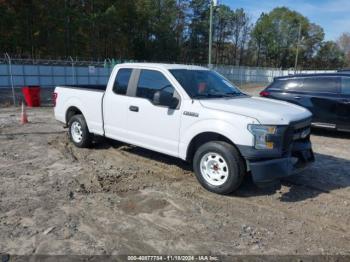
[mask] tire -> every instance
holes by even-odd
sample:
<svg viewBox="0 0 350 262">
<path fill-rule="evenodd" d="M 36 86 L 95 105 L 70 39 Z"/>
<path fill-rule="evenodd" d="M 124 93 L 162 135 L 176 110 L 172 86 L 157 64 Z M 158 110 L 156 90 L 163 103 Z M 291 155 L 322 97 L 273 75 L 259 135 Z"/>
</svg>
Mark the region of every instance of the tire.
<svg viewBox="0 0 350 262">
<path fill-rule="evenodd" d="M 193 161 L 193 169 L 200 184 L 209 191 L 219 194 L 229 194 L 236 190 L 240 185 L 246 172 L 243 159 L 235 147 L 227 142 L 219 141 L 211 141 L 213 142 L 208 142 L 199 147 L 195 153 Z"/>
<path fill-rule="evenodd" d="M 68 123 L 68 131 L 70 140 L 72 141 L 74 145 L 80 148 L 86 148 L 90 146 L 92 140 L 92 136 L 89 131 L 84 117 L 80 114 L 71 117 Z"/>
</svg>

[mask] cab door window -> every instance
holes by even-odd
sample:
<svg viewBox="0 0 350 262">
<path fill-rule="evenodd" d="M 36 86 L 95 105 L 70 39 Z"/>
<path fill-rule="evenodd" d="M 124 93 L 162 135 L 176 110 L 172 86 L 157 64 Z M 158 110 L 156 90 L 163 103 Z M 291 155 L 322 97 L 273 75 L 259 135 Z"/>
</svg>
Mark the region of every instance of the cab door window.
<svg viewBox="0 0 350 262">
<path fill-rule="evenodd" d="M 171 106 L 172 100 L 174 96 L 175 89 L 168 80 L 161 72 L 153 70 L 141 70 L 137 86 L 136 97 L 143 98 L 150 100 L 153 104 L 163 106 Z"/>
</svg>

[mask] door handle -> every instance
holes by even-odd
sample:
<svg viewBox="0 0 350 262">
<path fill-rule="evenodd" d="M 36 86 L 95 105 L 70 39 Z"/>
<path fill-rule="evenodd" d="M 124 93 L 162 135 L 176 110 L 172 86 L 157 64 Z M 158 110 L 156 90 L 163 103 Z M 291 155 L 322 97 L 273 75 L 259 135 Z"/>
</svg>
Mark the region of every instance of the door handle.
<svg viewBox="0 0 350 262">
<path fill-rule="evenodd" d="M 295 99 L 301 99 L 301 96 L 294 96 Z"/>
<path fill-rule="evenodd" d="M 139 111 L 139 107 L 135 106 L 130 106 L 129 109 L 130 111 L 137 112 Z"/>
</svg>

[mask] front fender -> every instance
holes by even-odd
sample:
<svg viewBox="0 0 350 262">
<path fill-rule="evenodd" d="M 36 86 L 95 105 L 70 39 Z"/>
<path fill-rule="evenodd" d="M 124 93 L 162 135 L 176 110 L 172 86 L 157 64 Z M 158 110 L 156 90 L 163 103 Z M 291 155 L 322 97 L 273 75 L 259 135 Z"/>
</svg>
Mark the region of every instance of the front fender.
<svg viewBox="0 0 350 262">
<path fill-rule="evenodd" d="M 185 130 L 181 130 L 180 136 L 179 151 L 179 157 L 186 160 L 187 150 L 193 138 L 202 133 L 211 132 L 219 134 L 227 138 L 233 143 L 237 145 L 244 145 L 251 146 L 253 141 L 251 133 L 247 129 L 248 120 L 247 123 L 240 121 L 235 125 L 223 120 L 211 119 L 207 119 L 196 122 L 189 127 L 188 126 Z"/>
</svg>

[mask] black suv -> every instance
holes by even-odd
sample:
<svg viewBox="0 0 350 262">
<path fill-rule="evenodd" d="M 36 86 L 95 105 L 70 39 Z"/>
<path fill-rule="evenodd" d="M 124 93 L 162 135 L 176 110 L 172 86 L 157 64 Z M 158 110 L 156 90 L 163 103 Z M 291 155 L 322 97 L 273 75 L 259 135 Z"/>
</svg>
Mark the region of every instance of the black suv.
<svg viewBox="0 0 350 262">
<path fill-rule="evenodd" d="M 350 131 L 350 73 L 340 73 L 322 74 L 312 74 L 294 75 L 275 78 L 273 82 L 260 93 L 260 96 L 287 101 L 304 107 L 310 110 L 313 114 L 312 125 L 317 127 L 330 128 L 345 131 Z"/>
<path fill-rule="evenodd" d="M 350 73 L 350 68 L 345 68 L 347 69 L 341 69 L 337 70 L 337 72 L 344 73 Z"/>
</svg>

